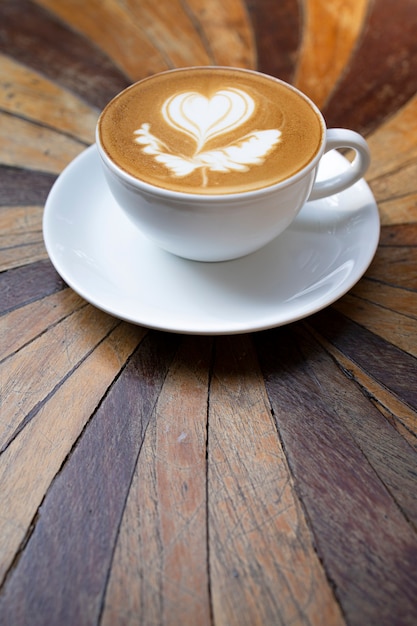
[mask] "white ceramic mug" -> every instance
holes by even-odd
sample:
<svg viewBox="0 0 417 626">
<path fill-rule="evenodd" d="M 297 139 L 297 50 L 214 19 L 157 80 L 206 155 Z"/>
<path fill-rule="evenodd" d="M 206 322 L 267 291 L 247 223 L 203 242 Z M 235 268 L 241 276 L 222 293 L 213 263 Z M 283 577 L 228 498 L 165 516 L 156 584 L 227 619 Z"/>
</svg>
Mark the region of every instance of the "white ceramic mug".
<svg viewBox="0 0 417 626">
<path fill-rule="evenodd" d="M 364 138 L 356 132 L 345 129 L 326 129 L 324 118 L 313 102 L 301 94 L 317 114 L 322 127 L 321 140 L 317 153 L 300 171 L 280 182 L 263 188 L 245 192 L 221 194 L 185 193 L 150 184 L 128 173 L 118 166 L 103 147 L 97 124 L 96 143 L 110 189 L 118 204 L 141 231 L 157 245 L 167 251 L 184 258 L 200 261 L 222 261 L 234 259 L 254 252 L 273 240 L 290 225 L 306 202 L 341 192 L 362 178 L 370 163 L 369 148 Z M 315 182 L 318 166 L 324 153 L 337 148 L 349 148 L 355 150 L 355 157 L 348 169 L 329 179 Z M 293 86 L 286 86 L 300 94 Z M 175 69 L 172 76 L 175 81 Z"/>
</svg>

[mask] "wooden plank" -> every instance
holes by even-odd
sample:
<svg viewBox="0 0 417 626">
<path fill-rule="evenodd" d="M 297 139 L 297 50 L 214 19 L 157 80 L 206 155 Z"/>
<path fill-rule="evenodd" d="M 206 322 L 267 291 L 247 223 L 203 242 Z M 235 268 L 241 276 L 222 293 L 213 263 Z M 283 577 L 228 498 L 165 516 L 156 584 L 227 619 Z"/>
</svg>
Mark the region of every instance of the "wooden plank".
<svg viewBox="0 0 417 626">
<path fill-rule="evenodd" d="M 133 0 L 125 0 L 126 7 L 146 34 L 150 42 L 157 47 L 159 53 L 169 68 L 197 65 L 207 65 L 214 64 L 214 60 L 210 53 L 209 44 L 203 35 L 201 28 L 194 16 L 192 8 L 187 1 L 186 5 L 179 0 L 172 0 L 168 3 L 156 3 L 151 0 L 142 0 L 139 4 Z"/>
<path fill-rule="evenodd" d="M 367 177 L 378 200 L 382 224 L 394 224 L 409 223 L 414 229 L 417 221 L 417 189 L 412 171 L 415 166 L 417 155 L 417 95 L 376 130 L 368 139 L 372 156 L 371 165 Z M 408 178 L 404 182 L 403 169 L 407 172 Z M 410 235 L 414 231 L 410 228 Z M 413 242 L 417 241 L 414 236 Z"/>
<path fill-rule="evenodd" d="M 392 202 L 398 199 L 404 201 L 405 197 L 409 199 L 417 197 L 417 184 L 416 180 L 417 174 L 417 156 L 412 160 L 393 168 L 392 171 L 373 178 L 371 185 L 372 190 L 379 203 L 385 203 L 389 201 L 392 207 Z M 388 209 L 385 205 L 385 211 Z M 412 206 L 412 201 L 409 205 Z"/>
<path fill-rule="evenodd" d="M 85 148 L 85 144 L 37 124 L 0 112 L 0 158 L 3 164 L 10 166 L 15 166 L 58 174 Z"/>
<path fill-rule="evenodd" d="M 308 528 L 276 430 L 261 373 L 254 365 L 256 359 L 250 337 L 218 338 L 215 363 L 210 391 L 208 446 L 209 540 L 210 550 L 210 569 L 214 624 L 221 626 L 268 624 L 345 624 L 316 552 L 313 539 Z"/>
<path fill-rule="evenodd" d="M 415 413 L 412 413 L 409 407 L 404 407 L 406 411 L 399 411 L 400 417 L 398 417 L 398 414 L 394 415 L 391 410 L 386 407 L 390 405 L 389 401 L 383 404 L 373 398 L 371 400 L 381 412 L 413 449 L 417 451 L 417 421 Z M 405 424 L 409 420 L 412 424 L 410 430 Z"/>
<path fill-rule="evenodd" d="M 304 353 L 308 353 L 308 361 L 317 382 L 323 389 L 331 388 L 333 393 L 326 395 L 326 403 L 337 414 L 358 446 L 398 504 L 408 520 L 417 526 L 417 475 L 415 470 L 417 465 L 417 451 L 410 446 L 387 419 L 375 408 L 370 404 L 368 395 L 364 394 L 360 386 L 349 385 L 349 402 L 346 402 L 346 372 L 343 364 L 342 368 L 335 368 L 333 358 L 336 353 L 332 351 L 330 356 L 317 349 L 316 338 L 312 338 L 307 325 L 305 329 L 301 325 L 295 326 L 295 333 Z M 367 394 L 372 390 L 366 386 Z"/>
<path fill-rule="evenodd" d="M 417 416 L 414 410 L 399 398 L 392 394 L 384 385 L 380 383 L 371 375 L 353 360 L 347 356 L 306 322 L 309 331 L 331 356 L 348 377 L 356 381 L 363 391 L 366 397 L 372 402 L 391 424 L 417 452 Z"/>
<path fill-rule="evenodd" d="M 46 259 L 47 255 L 41 234 L 38 241 L 33 241 L 23 244 L 21 242 L 21 238 L 11 237 L 10 239 L 9 246 L 0 250 L 0 272 Z"/>
<path fill-rule="evenodd" d="M 61 382 L 106 336 L 119 322 L 114 318 L 88 305 L 73 313 L 35 339 L 14 355 L 0 363 L 0 378 L 2 382 L 2 410 L 0 416 L 0 448 L 9 444 L 19 431 L 33 416 L 40 406 Z"/>
<path fill-rule="evenodd" d="M 133 0 L 125 0 L 122 6 L 114 0 L 91 0 L 87 5 L 81 0 L 64 0 L 58 4 L 53 0 L 37 0 L 38 4 L 43 5 L 84 34 L 106 52 L 134 81 L 147 75 L 170 68 L 191 65 L 223 65 L 254 67 L 256 52 L 250 25 L 244 4 L 238 0 L 189 0 L 186 6 L 179 0 L 172 0 L 168 3 L 156 3 L 151 0 L 143 0 L 139 3 Z"/>
<path fill-rule="evenodd" d="M 42 222 L 43 208 L 38 206 L 32 207 L 0 207 L 0 271 L 3 271 L 43 259 L 47 257 L 42 234 Z"/>
<path fill-rule="evenodd" d="M 380 241 L 379 245 L 382 246 L 415 246 L 417 241 L 417 222 L 410 224 L 396 224 L 384 226 L 381 229 Z"/>
<path fill-rule="evenodd" d="M 89 421 L 80 439 L 50 487 L 29 531 L 25 548 L 9 572 L 0 596 L 0 623 L 18 626 L 29 623 L 35 626 L 49 624 L 67 626 L 94 624 L 98 623 L 119 527 L 143 438 L 178 341 L 177 336 L 154 333 L 146 336 Z"/>
<path fill-rule="evenodd" d="M 34 206 L 6 206 L 0 207 L 0 247 L 2 242 L 6 241 L 10 238 L 20 236 L 23 244 L 30 240 L 31 233 L 37 233 L 42 231 L 43 206 Z M 27 240 L 23 239 L 24 236 L 28 236 Z"/>
<path fill-rule="evenodd" d="M 7 315 L 0 317 L 0 362 L 34 339 L 48 328 L 80 308 L 86 305 L 85 301 L 73 291 L 68 288 L 22 307 L 11 312 Z"/>
<path fill-rule="evenodd" d="M 281 0 L 277 2 L 273 0 L 245 0 L 251 20 L 257 49 L 257 68 L 261 71 L 289 82 L 293 81 L 297 58 L 297 54 L 300 40 L 301 19 L 300 12 L 300 5 L 298 0 Z"/>
<path fill-rule="evenodd" d="M 43 205 L 52 186 L 56 179 L 56 175 L 48 173 L 36 171 L 30 171 L 15 167 L 10 167 L 0 164 L 0 206 L 14 206 L 35 205 L 33 204 Z"/>
<path fill-rule="evenodd" d="M 361 327 L 339 313 L 332 309 L 327 309 L 309 318 L 309 325 L 336 347 L 341 352 L 365 371 L 400 400 L 415 410 L 417 406 L 417 389 L 415 383 L 417 379 L 417 363 L 415 358 L 411 356 Z"/>
<path fill-rule="evenodd" d="M 380 126 L 383 121 L 388 119 L 410 100 L 417 93 L 417 74 L 415 70 L 417 59 L 417 40 L 415 36 L 417 25 L 417 14 L 414 0 L 403 0 L 395 5 L 394 14 L 391 0 L 379 0 L 370 4 L 370 9 L 363 35 L 340 80 L 323 109 L 328 125 L 336 127 L 341 126 L 356 129 L 368 134 Z"/>
<path fill-rule="evenodd" d="M 103 626 L 138 624 L 173 624 L 207 626 L 211 623 L 210 617 L 207 542 L 206 463 L 207 407 L 209 365 L 212 341 L 206 338 L 188 338 L 183 341 L 167 375 L 145 437 L 129 493 L 116 547 L 101 622 Z"/>
<path fill-rule="evenodd" d="M 111 98 L 128 85 L 129 80 L 99 48 L 84 37 L 67 26 L 48 11 L 27 0 L 2 0 L 0 7 L 1 20 L 0 51 L 11 57 L 16 61 L 31 68 L 47 77 L 53 82 L 76 94 L 91 105 L 101 109 Z"/>
<path fill-rule="evenodd" d="M 417 289 L 417 247 L 409 247 L 405 246 L 393 247 L 387 247 L 381 246 L 377 251 L 375 257 L 367 271 L 366 275 L 370 278 L 391 286 L 415 290 Z"/>
<path fill-rule="evenodd" d="M 117 0 L 89 0 L 88 4 L 80 0 L 62 0 L 58 3 L 54 0 L 36 0 L 36 3 L 57 16 L 66 24 L 85 36 L 86 40 L 96 44 L 132 82 L 150 74 L 165 70 L 176 63 L 169 59 L 169 51 L 161 50 L 161 44 L 158 37 L 152 30 L 158 29 L 162 16 L 162 10 L 154 23 L 148 22 L 146 12 L 146 2 L 135 3 L 117 2 Z M 179 13 L 175 14 L 176 29 L 172 30 L 173 14 L 163 16 L 171 41 L 177 36 L 177 47 L 185 48 L 181 42 L 189 40 L 178 37 L 184 13 L 181 6 Z M 169 13 L 169 7 L 175 3 L 171 2 L 160 5 Z M 154 11 L 158 9 L 159 3 L 153 3 Z M 177 4 L 174 8 L 179 9 Z"/>
<path fill-rule="evenodd" d="M 201 33 L 201 38 L 208 48 L 211 61 L 215 64 L 256 69 L 256 46 L 251 25 L 244 0 L 187 0 L 187 9 L 192 13 L 196 31 Z"/>
<path fill-rule="evenodd" d="M 287 328 L 256 335 L 261 365 L 280 436 L 297 484 L 297 490 L 303 502 L 315 539 L 316 549 L 333 584 L 347 621 L 351 626 L 411 624 L 417 619 L 417 580 L 415 576 L 415 533 L 339 416 L 338 403 L 327 400 L 334 397 L 333 383 L 324 377 L 317 378 L 311 363 L 321 358 L 321 347 L 298 342 Z M 339 392 L 350 398 L 352 382 L 348 378 Z"/>
<path fill-rule="evenodd" d="M 381 222 L 382 225 L 416 223 L 417 221 L 417 193 L 411 193 L 402 198 L 398 197 L 392 200 L 387 199 L 383 200 L 378 200 L 378 204 Z"/>
<path fill-rule="evenodd" d="M 0 53 L 0 84 L 2 88 L 0 92 L 0 108 L 5 111 L 35 122 L 41 123 L 80 140 L 87 144 L 93 143 L 95 127 L 99 111 L 95 108 L 88 105 L 69 91 L 61 88 L 40 74 L 7 57 Z"/>
<path fill-rule="evenodd" d="M 352 295 L 348 294 L 333 304 L 333 308 L 378 336 L 412 356 L 417 357 L 417 320 L 385 308 Z"/>
<path fill-rule="evenodd" d="M 416 319 L 417 317 L 417 293 L 408 290 L 404 288 L 391 287 L 369 279 L 365 277 L 354 286 L 350 292 L 351 294 L 363 299 L 379 305 L 389 310 L 394 310 L 403 315 Z"/>
<path fill-rule="evenodd" d="M 3 580 L 30 528 L 33 518 L 53 479 L 57 474 L 80 434 L 111 384 L 145 334 L 144 329 L 126 324 L 120 324 L 101 342 L 60 386 L 45 405 L 41 407 L 36 416 L 0 456 L 0 508 L 2 512 L 0 519 L 0 580 Z M 88 381 L 88 393 L 80 393 Z"/>
<path fill-rule="evenodd" d="M 321 0 L 303 0 L 303 31 L 294 84 L 311 98 L 319 107 L 323 106 L 345 69 L 361 35 L 367 15 L 369 0 Z"/>
<path fill-rule="evenodd" d="M 87 5 L 81 0 L 63 0 L 58 4 L 52 0 L 36 0 L 38 4 L 47 8 L 94 42 L 110 56 L 119 67 L 134 81 L 147 75 L 170 68 L 191 65 L 223 65 L 254 67 L 256 53 L 249 20 L 243 3 L 237 0 L 189 0 L 186 6 L 179 0 L 172 0 L 168 3 L 156 3 L 151 0 L 134 1 L 126 0 L 122 6 L 114 0 L 91 0 Z"/>
<path fill-rule="evenodd" d="M 2 314 L 25 305 L 36 300 L 46 296 L 60 291 L 66 287 L 64 282 L 58 274 L 49 260 L 39 261 L 28 266 L 14 269 L 4 272 L 0 274 L 0 291 L 2 295 L 0 302 L 0 313 Z"/>
<path fill-rule="evenodd" d="M 371 150 L 372 158 L 367 177 L 371 183 L 376 179 L 400 170 L 403 166 L 417 158 L 417 94 L 402 107 L 376 129 L 367 139 Z"/>
</svg>

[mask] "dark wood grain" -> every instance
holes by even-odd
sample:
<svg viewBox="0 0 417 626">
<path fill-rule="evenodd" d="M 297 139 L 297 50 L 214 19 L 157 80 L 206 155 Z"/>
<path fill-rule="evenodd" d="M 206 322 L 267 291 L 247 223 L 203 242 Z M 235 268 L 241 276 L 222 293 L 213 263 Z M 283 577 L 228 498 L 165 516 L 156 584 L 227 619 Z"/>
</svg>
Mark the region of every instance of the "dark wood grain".
<svg viewBox="0 0 417 626">
<path fill-rule="evenodd" d="M 102 339 L 95 348 L 87 353 L 76 368 L 62 376 L 52 396 L 38 408 L 17 435 L 0 454 L 0 502 L 2 531 L 0 535 L 0 577 L 2 581 L 12 565 L 27 534 L 31 524 L 50 484 L 62 467 L 78 439 L 109 388 L 124 367 L 128 359 L 146 334 L 147 330 L 121 323 L 115 325 Z M 67 333 L 78 336 L 78 344 L 84 340 L 76 321 Z M 34 404 L 39 393 L 32 378 L 32 386 L 26 393 L 35 396 Z M 16 356 L 24 366 L 26 349 L 21 349 Z M 35 342 L 27 347 L 40 358 L 43 350 L 34 350 Z M 13 396 L 7 402 L 3 399 L 2 417 Z M 54 351 L 62 353 L 62 341 L 57 343 Z M 21 378 L 15 374 L 14 381 L 17 385 Z M 50 317 L 45 315 L 45 323 L 50 322 Z M 100 320 L 96 317 L 94 321 L 97 326 Z M 65 319 L 63 323 L 69 329 Z M 68 346 L 65 351 L 69 355 Z"/>
<path fill-rule="evenodd" d="M 345 317 L 333 311 L 325 311 L 312 317 L 309 321 L 312 327 L 345 354 L 349 355 L 350 359 L 361 366 L 372 376 L 415 409 L 417 405 L 417 389 L 414 383 L 417 379 L 417 363 L 416 359 L 351 321 Z"/>
<path fill-rule="evenodd" d="M 369 397 L 359 380 L 356 388 L 352 385 L 349 391 L 349 403 L 346 403 L 346 390 L 343 385 L 346 374 L 342 366 L 334 367 L 334 361 L 324 350 L 320 350 L 316 342 L 317 338 L 311 336 L 310 329 L 298 324 L 294 329 L 296 338 L 304 353 L 308 353 L 309 364 L 318 384 L 322 386 L 326 401 L 346 427 L 359 448 L 398 504 L 407 519 L 417 528 L 417 477 L 416 470 L 417 458 L 416 451 L 404 439 L 395 427 L 395 423 L 389 421 L 373 403 L 369 401 Z M 326 393 L 325 389 L 332 390 Z"/>
<path fill-rule="evenodd" d="M 257 57 L 257 68 L 261 71 L 291 83 L 293 79 L 296 64 L 297 52 L 300 42 L 300 30 L 301 26 L 300 5 L 296 0 L 283 0 L 278 3 L 273 0 L 248 0 L 248 9 L 251 16 L 256 37 Z"/>
<path fill-rule="evenodd" d="M 43 205 L 52 186 L 56 179 L 55 175 L 43 172 L 31 171 L 18 168 L 4 166 L 0 166 L 0 206 L 23 206 L 36 204 Z"/>
<path fill-rule="evenodd" d="M 404 287 L 415 290 L 417 286 L 417 247 L 407 247 L 403 245 L 398 247 L 393 246 L 389 247 L 385 246 L 381 247 L 378 252 L 367 273 L 369 277 L 373 278 L 390 285 Z"/>
<path fill-rule="evenodd" d="M 216 624 L 235 625 L 307 623 L 333 625 L 344 623 L 339 607 L 325 581 L 325 575 L 315 550 L 313 540 L 303 515 L 300 501 L 291 488 L 292 481 L 284 450 L 276 433 L 270 407 L 258 368 L 252 342 L 248 336 L 218 339 L 210 395 L 208 438 L 209 522 L 210 562 L 214 618 Z"/>
<path fill-rule="evenodd" d="M 56 324 L 52 324 L 47 337 L 45 333 L 40 334 L 20 350 L 3 360 L 0 366 L 0 374 L 2 382 L 2 411 L 0 415 L 1 432 L 0 437 L 1 451 L 6 450 L 10 444 L 35 417 L 52 396 L 57 393 L 64 381 L 76 371 L 88 357 L 91 350 L 97 348 L 120 323 L 117 319 L 107 315 L 85 303 L 72 311 Z M 31 386 L 20 386 L 20 380 L 30 373 Z M 86 343 L 80 330 L 88 331 L 91 343 Z M 55 347 L 50 353 L 47 348 L 47 342 Z"/>
<path fill-rule="evenodd" d="M 401 224 L 390 226 L 385 226 L 381 229 L 380 246 L 397 246 L 406 247 L 417 246 L 417 224 L 412 223 L 410 224 Z"/>
<path fill-rule="evenodd" d="M 278 428 L 308 517 L 313 527 L 319 553 L 331 579 L 335 581 L 337 594 L 349 624 L 412 624 L 417 594 L 417 584 L 414 574 L 417 555 L 414 531 L 355 443 L 338 414 L 326 401 L 327 395 L 333 395 L 332 386 L 323 376 L 319 381 L 311 367 L 311 359 L 317 359 L 321 348 L 312 342 L 300 344 L 291 332 L 281 330 L 263 334 L 256 343 L 261 347 L 269 346 L 269 350 L 262 349 L 261 364 Z M 392 573 L 395 569 L 397 577 L 394 591 L 392 584 Z"/>
<path fill-rule="evenodd" d="M 51 487 L 34 522 L 25 551 L 7 579 L 0 597 L 0 622 L 6 624 L 66 624 L 70 625 L 97 623 L 107 582 L 107 573 L 112 559 L 113 549 L 131 480 L 145 433 L 178 340 L 161 336 L 146 338 L 117 380 L 87 426 L 85 432 Z"/>
<path fill-rule="evenodd" d="M 7 271 L 0 274 L 1 307 L 0 312 L 3 314 L 16 308 L 24 305 L 37 299 L 42 298 L 65 288 L 66 285 L 54 268 L 49 260 L 45 260 L 25 266 Z"/>
<path fill-rule="evenodd" d="M 162 624 L 207 625 L 211 624 L 210 597 L 210 579 L 207 567 L 209 547 L 207 520 L 207 418 L 208 384 L 212 351 L 212 339 L 204 338 L 183 338 L 165 379 L 142 445 L 140 456 L 131 485 L 116 547 L 102 615 L 102 626 L 137 624 Z"/>
<path fill-rule="evenodd" d="M 340 626 L 414 626 L 417 622 L 417 83 L 416 2 L 412 0 L 132 0 L 3 0 L 0 5 L 0 624 L 6 626 Z M 366 133 L 373 157 L 366 178 L 378 206 L 382 229 L 378 250 L 365 275 L 345 295 L 308 318 L 270 331 L 222 337 L 184 336 L 152 331 L 120 320 L 94 307 L 67 286 L 48 260 L 42 236 L 43 206 L 57 175 L 93 140 L 97 116 L 109 99 L 129 83 L 167 68 L 211 64 L 256 68 L 300 86 L 323 109 L 329 125 L 356 128 Z M 174 283 L 158 302 L 177 295 Z"/>
<path fill-rule="evenodd" d="M 51 14 L 29 0 L 2 0 L 0 30 L 0 51 L 35 69 L 69 90 L 79 95 L 88 102 L 102 108 L 111 98 L 128 85 L 129 81 L 107 56 L 83 37 L 68 28 Z"/>
<path fill-rule="evenodd" d="M 346 72 L 323 109 L 327 121 L 330 126 L 340 126 L 352 128 L 368 134 L 373 130 L 385 119 L 395 112 L 409 100 L 417 92 L 417 76 L 415 69 L 417 58 L 417 41 L 415 35 L 417 24 L 417 14 L 414 0 L 398 0 L 394 10 L 391 0 L 380 0 L 370 4 L 370 11 L 365 31 Z"/>
</svg>

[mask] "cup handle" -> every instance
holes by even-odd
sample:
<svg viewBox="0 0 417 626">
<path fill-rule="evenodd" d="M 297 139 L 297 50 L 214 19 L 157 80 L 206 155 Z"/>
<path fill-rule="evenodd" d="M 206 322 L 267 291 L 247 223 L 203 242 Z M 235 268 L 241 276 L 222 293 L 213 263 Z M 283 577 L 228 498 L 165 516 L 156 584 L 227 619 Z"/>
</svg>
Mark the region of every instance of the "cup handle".
<svg viewBox="0 0 417 626">
<path fill-rule="evenodd" d="M 368 145 L 365 139 L 359 134 L 352 130 L 335 128 L 333 129 L 328 129 L 326 135 L 326 144 L 324 152 L 325 153 L 333 149 L 348 148 L 352 148 L 356 153 L 355 157 L 348 169 L 337 175 L 321 181 L 316 181 L 308 199 L 309 201 L 316 200 L 341 192 L 356 182 L 363 177 L 370 164 L 370 153 Z"/>
</svg>

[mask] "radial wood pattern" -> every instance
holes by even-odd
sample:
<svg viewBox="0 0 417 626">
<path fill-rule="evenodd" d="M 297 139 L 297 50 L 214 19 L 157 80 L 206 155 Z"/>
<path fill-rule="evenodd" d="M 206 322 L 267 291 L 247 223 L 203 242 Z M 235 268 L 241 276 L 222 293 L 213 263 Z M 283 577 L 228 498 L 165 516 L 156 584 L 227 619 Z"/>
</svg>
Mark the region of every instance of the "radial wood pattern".
<svg viewBox="0 0 417 626">
<path fill-rule="evenodd" d="M 417 208 L 417 14 L 415 0 L 213 0 L 1 0 L 0 13 L 0 624 L 7 626 L 137 625 L 244 626 L 414 626 L 417 622 Z M 42 214 L 48 191 L 65 166 L 93 142 L 97 114 L 109 99 L 134 80 L 164 69 L 199 64 L 229 65 L 259 69 L 300 86 L 322 109 L 330 126 L 351 127 L 367 135 L 373 162 L 366 178 L 377 200 L 382 226 L 379 248 L 366 274 L 350 292 L 325 310 L 288 326 L 257 333 L 219 337 L 183 336 L 149 330 L 123 322 L 95 308 L 69 288 L 53 268 L 42 241 Z"/>
</svg>

